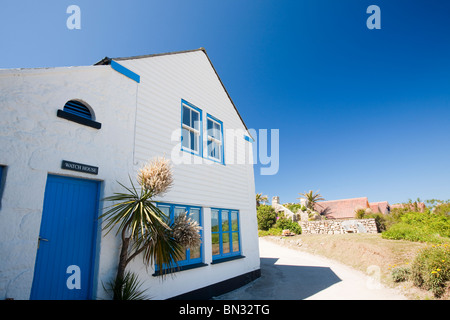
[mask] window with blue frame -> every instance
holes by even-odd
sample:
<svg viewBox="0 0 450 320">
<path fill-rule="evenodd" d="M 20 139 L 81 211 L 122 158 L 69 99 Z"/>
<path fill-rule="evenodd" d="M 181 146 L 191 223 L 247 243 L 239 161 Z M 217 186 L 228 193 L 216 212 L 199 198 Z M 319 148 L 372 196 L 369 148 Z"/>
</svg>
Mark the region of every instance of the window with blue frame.
<svg viewBox="0 0 450 320">
<path fill-rule="evenodd" d="M 211 223 L 212 245 L 212 251 L 213 261 L 234 256 L 241 255 L 240 237 L 239 216 L 239 211 L 226 209 L 217 209 L 213 208 L 211 211 Z"/>
<path fill-rule="evenodd" d="M 201 207 L 161 203 L 157 203 L 157 207 L 168 217 L 170 218 L 170 222 L 173 223 L 176 217 L 182 214 L 186 214 L 188 218 L 196 221 L 202 227 L 202 211 Z M 203 259 L 203 232 L 204 231 L 200 230 L 201 240 L 202 238 L 202 243 L 199 247 L 186 249 L 181 258 L 177 262 L 180 267 L 200 263 L 202 263 Z"/>
<path fill-rule="evenodd" d="M 197 155 L 202 156 L 202 141 L 201 137 L 202 125 L 202 110 L 182 99 L 182 135 L 181 140 L 182 144 L 181 149 L 183 150 Z"/>
<path fill-rule="evenodd" d="M 224 158 L 223 153 L 224 155 L 223 138 L 223 123 L 219 120 L 211 115 L 207 114 L 207 150 L 208 158 L 221 163 L 224 163 Z"/>
</svg>

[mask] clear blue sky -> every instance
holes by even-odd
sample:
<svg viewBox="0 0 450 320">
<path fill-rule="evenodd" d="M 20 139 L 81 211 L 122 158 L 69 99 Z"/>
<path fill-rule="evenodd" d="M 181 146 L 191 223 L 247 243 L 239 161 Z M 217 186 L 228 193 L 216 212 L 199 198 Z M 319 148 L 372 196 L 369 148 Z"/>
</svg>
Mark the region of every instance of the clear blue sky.
<svg viewBox="0 0 450 320">
<path fill-rule="evenodd" d="M 295 202 L 299 192 L 318 190 L 328 200 L 366 196 L 372 201 L 402 202 L 419 197 L 423 199 L 450 199 L 450 1 L 348 0 L 235 0 L 87 1 L 75 0 L 41 1 L 1 0 L 0 5 L 0 68 L 91 65 L 105 56 L 117 57 L 193 49 L 205 47 L 221 78 L 249 128 L 280 129 L 280 168 L 278 174 L 271 176 L 259 176 L 259 165 L 255 166 L 256 191 L 270 196 L 279 195 L 282 202 Z M 66 8 L 74 3 L 81 8 L 81 30 L 68 30 Z M 373 3 L 381 8 L 381 30 L 368 30 L 366 8 Z"/>
</svg>

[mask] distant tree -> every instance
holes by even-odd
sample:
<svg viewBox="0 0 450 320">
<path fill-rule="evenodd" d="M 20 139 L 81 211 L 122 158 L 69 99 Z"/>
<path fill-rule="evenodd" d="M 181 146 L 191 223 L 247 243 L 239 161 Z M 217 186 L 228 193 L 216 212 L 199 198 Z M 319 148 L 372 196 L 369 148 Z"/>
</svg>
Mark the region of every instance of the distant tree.
<svg viewBox="0 0 450 320">
<path fill-rule="evenodd" d="M 256 207 L 258 207 L 262 204 L 260 203 L 265 204 L 267 201 L 268 203 L 268 196 L 263 196 L 262 193 L 257 193 L 256 196 Z"/>
<path fill-rule="evenodd" d="M 277 215 L 274 208 L 272 206 L 266 205 L 262 205 L 257 208 L 257 217 L 258 229 L 261 230 L 268 230 L 276 223 Z"/>
<path fill-rule="evenodd" d="M 301 193 L 299 193 L 301 197 L 296 199 L 300 199 L 304 198 L 306 201 L 306 207 L 311 210 L 315 210 L 315 206 L 317 202 L 326 200 L 322 197 L 322 195 L 317 192 L 315 194 L 311 189 L 309 192 Z"/>
</svg>

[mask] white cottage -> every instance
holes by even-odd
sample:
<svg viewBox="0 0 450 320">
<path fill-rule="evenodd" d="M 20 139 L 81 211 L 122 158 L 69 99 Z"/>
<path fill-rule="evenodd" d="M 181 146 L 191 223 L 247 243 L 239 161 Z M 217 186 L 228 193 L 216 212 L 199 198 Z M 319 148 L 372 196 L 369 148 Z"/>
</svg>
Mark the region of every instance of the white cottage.
<svg viewBox="0 0 450 320">
<path fill-rule="evenodd" d="M 105 58 L 94 66 L 29 69 L 0 70 L 0 257 L 0 299 L 108 299 L 102 286 L 115 278 L 120 242 L 112 233 L 105 236 L 98 218 L 109 204 L 100 200 L 122 190 L 118 182 L 126 184 L 149 159 L 159 156 L 170 158 L 174 166 L 174 187 L 158 203 L 160 209 L 174 216 L 179 210 L 187 211 L 202 225 L 202 244 L 199 250 L 187 250 L 179 271 L 162 280 L 152 268 L 147 269 L 138 256 L 127 268 L 137 273 L 153 299 L 188 298 L 206 299 L 242 285 L 260 276 L 260 265 L 254 196 L 255 192 L 251 148 L 252 140 L 247 128 L 203 48 L 197 50 L 115 59 Z M 74 276 L 80 276 L 78 283 L 73 281 Z"/>
</svg>

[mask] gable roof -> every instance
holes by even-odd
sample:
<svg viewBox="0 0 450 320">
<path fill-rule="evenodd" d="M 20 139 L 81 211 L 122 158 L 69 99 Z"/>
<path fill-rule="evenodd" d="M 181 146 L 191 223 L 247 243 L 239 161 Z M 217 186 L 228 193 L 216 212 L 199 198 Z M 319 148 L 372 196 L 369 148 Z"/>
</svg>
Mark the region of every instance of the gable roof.
<svg viewBox="0 0 450 320">
<path fill-rule="evenodd" d="M 360 197 L 362 198 L 357 198 L 337 200 L 325 201 L 317 202 L 316 206 L 316 210 L 320 213 L 326 215 L 330 219 L 347 219 L 355 217 L 355 209 L 362 208 L 368 208 L 369 206 L 368 197 Z"/>
<path fill-rule="evenodd" d="M 375 213 L 381 213 L 385 214 L 389 212 L 390 206 L 388 202 L 387 201 L 383 201 L 381 202 L 373 202 L 369 203 L 370 209 Z"/>
<path fill-rule="evenodd" d="M 198 49 L 188 50 L 163 53 L 144 55 L 134 56 L 130 57 L 126 57 L 112 58 L 106 57 L 94 64 L 95 65 L 110 65 L 112 60 L 116 61 L 127 60 L 132 60 L 146 58 L 163 56 L 167 55 L 171 55 L 188 53 L 200 51 L 204 53 L 208 60 L 218 79 L 231 103 L 250 137 L 253 138 L 248 130 L 247 125 L 246 125 L 237 108 L 224 85 L 212 63 L 205 49 L 203 47 Z"/>
</svg>

